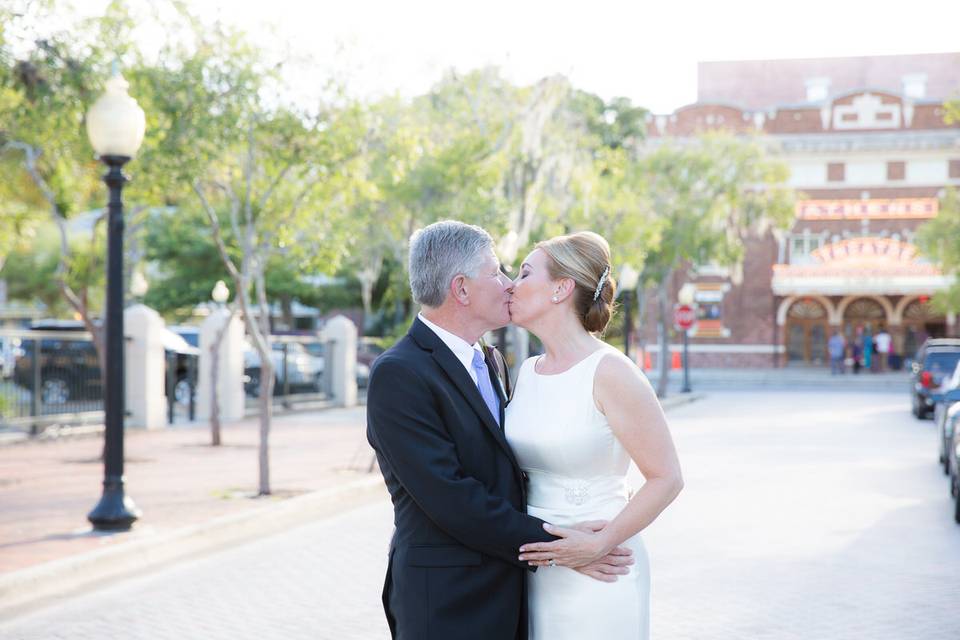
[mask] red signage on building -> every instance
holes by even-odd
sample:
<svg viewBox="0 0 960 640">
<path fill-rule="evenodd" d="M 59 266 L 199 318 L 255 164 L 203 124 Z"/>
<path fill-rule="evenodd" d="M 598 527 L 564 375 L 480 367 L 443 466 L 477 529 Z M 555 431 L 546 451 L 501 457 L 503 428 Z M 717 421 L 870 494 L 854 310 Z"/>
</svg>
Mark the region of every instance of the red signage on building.
<svg viewBox="0 0 960 640">
<path fill-rule="evenodd" d="M 796 203 L 796 215 L 798 219 L 811 220 L 879 219 L 924 219 L 937 217 L 939 203 L 937 198 L 893 198 L 891 199 L 882 199 L 814 200 L 801 200 Z"/>
</svg>

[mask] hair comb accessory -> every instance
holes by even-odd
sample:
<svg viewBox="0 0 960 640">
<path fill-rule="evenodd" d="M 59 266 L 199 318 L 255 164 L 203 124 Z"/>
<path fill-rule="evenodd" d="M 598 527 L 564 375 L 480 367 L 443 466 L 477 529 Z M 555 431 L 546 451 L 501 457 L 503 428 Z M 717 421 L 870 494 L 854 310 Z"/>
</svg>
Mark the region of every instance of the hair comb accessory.
<svg viewBox="0 0 960 640">
<path fill-rule="evenodd" d="M 599 297 L 610 271 L 610 267 L 607 265 L 601 275 L 595 291 L 593 296 L 593 300 L 596 301 Z"/>
</svg>

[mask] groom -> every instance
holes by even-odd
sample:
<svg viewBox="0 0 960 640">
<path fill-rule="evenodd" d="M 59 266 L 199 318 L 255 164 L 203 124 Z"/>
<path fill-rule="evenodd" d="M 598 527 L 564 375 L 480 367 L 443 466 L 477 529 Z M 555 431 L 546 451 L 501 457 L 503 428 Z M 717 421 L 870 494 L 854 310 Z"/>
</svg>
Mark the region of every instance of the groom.
<svg viewBox="0 0 960 640">
<path fill-rule="evenodd" d="M 423 309 L 405 337 L 378 358 L 371 373 L 367 398 L 368 438 L 373 447 L 394 505 L 395 525 L 382 599 L 392 637 L 400 640 L 457 639 L 504 640 L 527 638 L 525 579 L 526 562 L 518 560 L 520 544 L 557 539 L 543 531 L 543 521 L 525 514 L 525 478 L 503 434 L 504 410 L 508 397 L 504 361 L 496 350 L 484 350 L 476 343 L 485 332 L 508 324 L 511 282 L 500 270 L 491 238 L 482 228 L 454 221 L 436 222 L 413 235 L 410 248 L 409 275 L 413 298 Z M 631 559 L 615 554 L 578 570 L 593 577 L 622 573 Z"/>
</svg>

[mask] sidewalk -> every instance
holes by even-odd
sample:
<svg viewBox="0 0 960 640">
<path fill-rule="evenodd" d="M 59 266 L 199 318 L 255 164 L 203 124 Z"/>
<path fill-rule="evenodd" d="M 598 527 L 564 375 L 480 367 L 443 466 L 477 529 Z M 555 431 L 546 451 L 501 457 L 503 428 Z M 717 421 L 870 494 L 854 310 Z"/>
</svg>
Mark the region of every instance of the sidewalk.
<svg viewBox="0 0 960 640">
<path fill-rule="evenodd" d="M 900 393 L 906 398 L 909 387 L 909 371 L 891 371 L 879 373 L 865 371 L 858 374 L 831 375 L 828 368 L 816 367 L 783 367 L 778 369 L 768 368 L 692 368 L 690 372 L 691 387 L 695 390 L 709 390 L 784 389 L 823 390 L 839 391 Z M 669 390 L 674 391 L 680 389 L 683 379 L 683 369 L 676 369 L 669 372 Z M 644 373 L 655 387 L 660 374 L 655 368 Z"/>
<path fill-rule="evenodd" d="M 103 438 L 97 434 L 50 441 L 34 441 L 0 447 L 0 599 L 0 609 L 8 609 L 15 600 L 29 601 L 61 580 L 73 580 L 80 586 L 90 578 L 111 576 L 101 570 L 117 564 L 117 572 L 141 570 L 162 561 L 278 531 L 320 516 L 329 505 L 345 508 L 344 500 L 357 504 L 386 495 L 379 472 L 367 473 L 373 454 L 365 439 L 363 406 L 274 417 L 270 443 L 272 497 L 255 498 L 258 475 L 258 423 L 256 417 L 223 426 L 221 447 L 210 447 L 209 427 L 204 423 L 155 431 L 129 430 L 126 435 L 125 490 L 144 514 L 129 532 L 103 534 L 93 532 L 85 517 L 100 498 L 103 468 L 99 459 Z"/>
<path fill-rule="evenodd" d="M 103 437 L 97 433 L 48 441 L 32 441 L 0 447 L 0 620 L 93 585 L 144 572 L 180 560 L 283 531 L 387 496 L 377 467 L 368 473 L 374 457 L 365 437 L 365 407 L 358 407 L 275 416 L 270 440 L 272 497 L 256 498 L 258 424 L 255 417 L 224 426 L 221 447 L 210 447 L 208 425 L 200 424 L 149 431 L 130 430 L 126 435 L 126 493 L 144 513 L 129 532 L 94 533 L 85 517 L 100 497 L 103 468 L 99 458 Z M 666 410 L 698 400 L 703 395 L 687 394 L 671 397 L 663 403 Z"/>
</svg>

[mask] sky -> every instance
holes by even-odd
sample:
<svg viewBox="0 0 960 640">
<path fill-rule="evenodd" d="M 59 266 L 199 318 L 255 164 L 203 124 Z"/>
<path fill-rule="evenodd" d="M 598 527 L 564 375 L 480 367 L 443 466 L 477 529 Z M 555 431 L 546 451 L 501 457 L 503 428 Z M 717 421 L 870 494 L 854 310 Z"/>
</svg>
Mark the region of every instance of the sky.
<svg viewBox="0 0 960 640">
<path fill-rule="evenodd" d="M 345 79 L 352 94 L 369 98 L 397 91 L 406 96 L 424 92 L 451 67 L 461 72 L 488 65 L 498 65 L 510 81 L 525 84 L 555 73 L 565 74 L 577 87 L 606 97 L 624 96 L 656 113 L 667 113 L 696 100 L 696 66 L 698 61 L 927 53 L 960 51 L 960 3 L 955 0 L 914 0 L 907 4 L 854 0 L 804 0 L 800 2 L 740 0 L 633 2 L 609 0 L 486 0 L 479 2 L 445 0 L 189 0 L 191 9 L 210 19 L 219 18 L 245 28 L 262 47 L 289 50 L 311 56 L 312 64 L 296 82 L 319 86 L 332 72 Z M 74 0 L 83 13 L 99 12 L 108 0 Z"/>
</svg>

